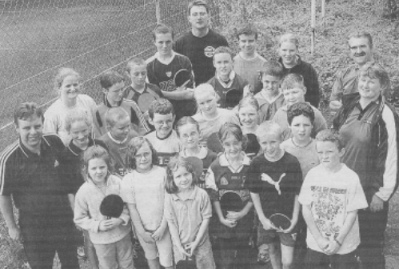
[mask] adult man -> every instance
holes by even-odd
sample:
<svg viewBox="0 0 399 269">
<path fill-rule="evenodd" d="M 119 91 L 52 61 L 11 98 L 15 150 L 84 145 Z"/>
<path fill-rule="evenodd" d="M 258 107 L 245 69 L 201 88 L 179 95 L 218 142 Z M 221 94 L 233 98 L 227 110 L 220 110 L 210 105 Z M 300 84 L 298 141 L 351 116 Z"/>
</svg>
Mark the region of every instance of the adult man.
<svg viewBox="0 0 399 269">
<path fill-rule="evenodd" d="M 68 193 L 72 192 L 67 183 L 60 181 L 59 164 L 62 160 L 61 155 L 64 146 L 60 138 L 54 135 L 43 135 L 43 112 L 33 103 L 24 103 L 17 108 L 14 114 L 14 124 L 19 137 L 18 141 L 8 147 L 2 154 L 0 158 L 0 208 L 9 230 L 10 237 L 15 240 L 23 239 L 23 244 L 31 269 L 51 269 L 56 251 L 64 269 L 78 269 L 79 267 L 76 255 L 76 248 L 72 234 L 74 233 L 73 214 L 68 199 Z M 19 210 L 19 227 L 17 226 L 14 218 L 11 195 L 16 206 Z"/>
<path fill-rule="evenodd" d="M 209 26 L 210 22 L 209 11 L 209 6 L 202 0 L 190 2 L 188 9 L 188 19 L 192 27 L 191 31 L 179 38 L 174 45 L 174 51 L 175 51 L 188 57 L 192 63 L 194 72 L 196 85 L 206 82 L 215 75 L 215 70 L 212 59 L 214 51 L 218 46 L 228 46 L 226 38 L 210 29 Z"/>
<path fill-rule="evenodd" d="M 346 104 L 355 97 L 358 96 L 358 77 L 360 68 L 368 62 L 373 62 L 373 42 L 370 33 L 366 32 L 355 32 L 350 35 L 348 42 L 350 53 L 350 57 L 354 60 L 355 64 L 341 70 L 336 74 L 336 78 L 332 88 L 332 92 L 330 98 L 330 108 L 337 111 L 341 106 Z M 388 85 L 383 94 L 387 99 L 390 95 L 390 85 Z"/>
</svg>

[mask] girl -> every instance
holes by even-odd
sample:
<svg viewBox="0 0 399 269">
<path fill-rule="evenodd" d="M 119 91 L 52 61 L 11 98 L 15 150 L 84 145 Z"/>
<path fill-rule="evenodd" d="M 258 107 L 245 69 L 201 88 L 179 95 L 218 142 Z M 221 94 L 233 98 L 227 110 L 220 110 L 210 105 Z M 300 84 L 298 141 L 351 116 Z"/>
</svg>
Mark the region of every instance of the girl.
<svg viewBox="0 0 399 269">
<path fill-rule="evenodd" d="M 135 137 L 128 143 L 128 164 L 133 171 L 125 175 L 122 181 L 122 198 L 127 204 L 133 224 L 136 235 L 143 249 L 150 269 L 160 268 L 161 265 L 166 268 L 173 268 L 172 249 L 172 244 L 166 220 L 164 216 L 164 205 L 165 189 L 166 173 L 165 169 L 157 165 L 157 157 L 156 152 L 150 142 L 145 137 Z"/>
<path fill-rule="evenodd" d="M 44 115 L 44 125 L 43 129 L 44 133 L 54 133 L 59 135 L 65 145 L 68 145 L 71 139 L 65 127 L 65 116 L 69 111 L 73 111 L 79 108 L 84 110 L 91 122 L 92 121 L 96 105 L 95 101 L 89 96 L 84 94 L 80 94 L 81 86 L 81 79 L 79 74 L 74 70 L 70 68 L 61 68 L 58 73 L 55 79 L 55 88 L 59 93 L 59 99 L 54 102 L 47 110 Z"/>
<path fill-rule="evenodd" d="M 215 255 L 218 268 L 231 268 L 234 263 L 241 264 L 238 268 L 245 268 L 248 263 L 249 251 L 249 241 L 254 220 L 249 190 L 244 187 L 247 171 L 249 167 L 250 161 L 244 151 L 247 141 L 246 137 L 243 133 L 238 125 L 231 123 L 225 123 L 219 130 L 218 136 L 224 148 L 224 153 L 220 154 L 216 160 L 211 165 L 208 171 L 205 181 L 206 188 L 210 189 L 210 196 L 213 203 L 216 214 L 215 214 L 210 227 L 211 231 L 216 238 L 216 249 L 219 251 Z M 233 209 L 227 207 L 232 204 L 232 200 L 224 202 L 228 196 L 235 198 L 237 206 Z"/>
<path fill-rule="evenodd" d="M 185 116 L 178 121 L 176 125 L 176 130 L 179 137 L 182 149 L 179 156 L 186 157 L 196 157 L 202 160 L 203 166 L 204 171 L 207 171 L 211 163 L 216 159 L 217 155 L 216 153 L 206 147 L 201 147 L 199 142 L 201 137 L 200 128 L 198 122 L 189 116 Z M 202 186 L 204 182 L 204 172 L 203 175 L 199 180 L 199 185 Z"/>
<path fill-rule="evenodd" d="M 259 105 L 257 99 L 251 95 L 248 95 L 239 102 L 238 109 L 238 114 L 241 126 L 242 132 L 246 135 L 248 139 L 247 146 L 245 152 L 249 157 L 253 157 L 257 155 L 260 149 L 260 146 L 257 139 L 255 134 L 258 126 L 259 118 Z"/>
<path fill-rule="evenodd" d="M 212 213 L 212 209 L 208 195 L 206 191 L 196 186 L 197 179 L 192 166 L 186 159 L 180 156 L 176 156 L 169 161 L 167 168 L 167 175 L 165 205 L 166 216 L 172 237 L 175 260 L 176 264 L 185 258 L 195 256 L 196 269 L 214 269 L 215 267 L 211 245 L 208 233 L 208 226 Z"/>
<path fill-rule="evenodd" d="M 98 257 L 100 269 L 113 268 L 134 269 L 132 250 L 132 245 L 129 234 L 131 230 L 129 223 L 129 214 L 126 206 L 119 218 L 111 218 L 109 219 L 101 214 L 99 209 L 102 201 L 107 195 L 113 194 L 120 195 L 120 185 L 121 181 L 119 177 L 110 174 L 110 158 L 108 152 L 100 146 L 95 145 L 89 148 L 85 151 L 83 156 L 84 168 L 86 175 L 86 181 L 79 189 L 76 195 L 74 215 L 74 221 L 77 226 L 89 232 L 90 239 L 94 245 Z"/>
<path fill-rule="evenodd" d="M 81 166 L 81 161 L 83 154 L 90 146 L 97 145 L 106 148 L 105 144 L 101 141 L 96 140 L 91 138 L 90 134 L 91 126 L 91 122 L 84 110 L 69 111 L 65 119 L 65 128 L 68 134 L 71 138 L 71 141 L 65 149 L 63 153 L 65 161 L 60 164 L 61 174 L 64 177 L 62 182 L 70 182 L 73 189 L 69 197 L 72 208 L 74 208 L 74 198 L 77 191 L 84 182 Z M 84 238 L 85 252 L 93 269 L 98 268 L 98 262 L 94 247 L 90 240 L 88 232 L 84 231 Z M 84 253 L 80 252 L 80 248 L 78 248 L 78 254 L 84 256 Z"/>
</svg>

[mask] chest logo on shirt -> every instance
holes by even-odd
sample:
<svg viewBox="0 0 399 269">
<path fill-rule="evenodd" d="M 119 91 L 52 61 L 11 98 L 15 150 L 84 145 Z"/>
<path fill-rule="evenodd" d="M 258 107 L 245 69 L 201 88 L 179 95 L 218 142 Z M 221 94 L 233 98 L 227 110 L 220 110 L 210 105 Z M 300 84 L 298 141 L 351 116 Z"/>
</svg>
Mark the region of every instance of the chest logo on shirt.
<svg viewBox="0 0 399 269">
<path fill-rule="evenodd" d="M 171 71 L 167 71 L 169 72 L 166 72 L 166 76 L 170 78 L 172 76 L 172 72 Z"/>
<path fill-rule="evenodd" d="M 282 180 L 286 175 L 285 173 L 281 174 L 278 181 L 277 182 L 273 180 L 270 176 L 264 173 L 261 176 L 261 180 L 270 184 L 274 186 L 279 195 L 281 195 L 280 183 Z"/>
<path fill-rule="evenodd" d="M 211 46 L 206 46 L 208 47 L 205 47 L 204 51 L 204 55 L 207 57 L 212 58 L 214 55 L 215 48 Z"/>
<path fill-rule="evenodd" d="M 224 177 L 223 176 L 220 180 L 220 184 L 223 185 L 228 185 L 229 184 L 227 179 Z"/>
</svg>

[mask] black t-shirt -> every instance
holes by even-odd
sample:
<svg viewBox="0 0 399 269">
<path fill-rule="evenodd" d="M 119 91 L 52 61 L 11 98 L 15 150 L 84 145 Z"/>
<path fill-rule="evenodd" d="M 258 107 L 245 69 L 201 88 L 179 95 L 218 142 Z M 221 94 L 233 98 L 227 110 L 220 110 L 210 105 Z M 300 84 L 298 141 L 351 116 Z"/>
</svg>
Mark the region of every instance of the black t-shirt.
<svg viewBox="0 0 399 269">
<path fill-rule="evenodd" d="M 195 81 L 196 85 L 203 83 L 205 83 L 215 75 L 215 69 L 213 65 L 213 57 L 215 49 L 221 46 L 228 46 L 228 43 L 225 37 L 211 30 L 209 30 L 208 34 L 201 38 L 194 36 L 191 31 L 187 33 L 181 37 L 175 42 L 173 50 L 188 57 L 193 65 L 193 69 L 195 77 Z"/>
<path fill-rule="evenodd" d="M 252 161 L 248 170 L 247 177 L 246 186 L 251 192 L 259 194 L 263 211 L 266 217 L 268 217 L 272 214 L 277 213 L 281 213 L 286 215 L 291 219 L 294 206 L 294 200 L 296 195 L 299 195 L 300 188 L 302 183 L 302 174 L 299 162 L 294 156 L 286 152 L 285 152 L 282 158 L 275 162 L 268 161 L 263 154 L 256 157 Z M 275 183 L 281 180 L 279 184 L 281 193 L 279 193 L 275 186 L 265 181 L 262 181 L 261 176 L 264 172 L 272 178 Z"/>
</svg>

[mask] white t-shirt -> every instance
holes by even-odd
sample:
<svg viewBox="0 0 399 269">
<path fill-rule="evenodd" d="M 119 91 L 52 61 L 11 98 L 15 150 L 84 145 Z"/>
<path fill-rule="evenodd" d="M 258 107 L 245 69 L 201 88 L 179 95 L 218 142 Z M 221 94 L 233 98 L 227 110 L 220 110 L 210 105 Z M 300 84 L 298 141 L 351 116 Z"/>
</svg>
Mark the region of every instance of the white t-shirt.
<svg viewBox="0 0 399 269">
<path fill-rule="evenodd" d="M 347 216 L 348 212 L 365 208 L 368 206 L 358 175 L 352 170 L 343 164 L 341 169 L 337 172 L 332 174 L 326 171 L 322 165 L 318 165 L 309 171 L 302 186 L 298 201 L 304 206 L 311 206 L 311 210 L 314 222 L 323 236 L 327 238 L 334 238 L 334 235 L 338 234 L 342 227 Z M 354 251 L 360 243 L 359 226 L 357 217 L 355 222 L 345 238 L 337 254 L 347 254 Z M 322 252 L 309 229 L 308 228 L 306 241 L 309 248 L 315 251 Z"/>
<path fill-rule="evenodd" d="M 164 168 L 154 165 L 150 172 L 146 173 L 140 173 L 135 170 L 125 175 L 122 181 L 121 188 L 121 196 L 124 201 L 129 204 L 135 204 L 136 207 L 141 219 L 142 224 L 147 231 L 155 231 L 161 224 L 164 212 L 165 183 L 166 177 L 166 171 Z"/>
</svg>

